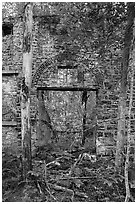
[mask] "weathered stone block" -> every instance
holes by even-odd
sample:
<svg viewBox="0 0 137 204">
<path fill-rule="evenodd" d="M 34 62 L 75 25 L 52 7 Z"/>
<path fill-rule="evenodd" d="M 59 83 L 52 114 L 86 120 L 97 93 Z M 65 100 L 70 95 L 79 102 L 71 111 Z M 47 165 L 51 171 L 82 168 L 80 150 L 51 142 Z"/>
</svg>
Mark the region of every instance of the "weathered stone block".
<svg viewBox="0 0 137 204">
<path fill-rule="evenodd" d="M 104 133 L 103 135 L 103 132 L 98 131 L 97 135 L 99 136 L 97 137 L 103 137 Z"/>
<path fill-rule="evenodd" d="M 104 135 L 106 137 L 113 137 L 113 133 L 111 132 L 105 132 Z"/>
</svg>

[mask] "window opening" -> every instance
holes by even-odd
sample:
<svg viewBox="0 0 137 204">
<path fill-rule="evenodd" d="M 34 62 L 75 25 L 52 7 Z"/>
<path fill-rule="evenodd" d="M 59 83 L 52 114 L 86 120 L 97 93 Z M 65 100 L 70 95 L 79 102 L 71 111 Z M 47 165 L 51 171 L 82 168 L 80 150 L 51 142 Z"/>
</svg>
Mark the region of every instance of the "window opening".
<svg viewBox="0 0 137 204">
<path fill-rule="evenodd" d="M 2 34 L 3 38 L 4 36 L 13 34 L 13 24 L 11 23 L 3 23 L 2 26 Z"/>
<path fill-rule="evenodd" d="M 51 120 L 53 124 L 52 125 L 55 129 L 58 134 L 59 138 L 63 140 L 64 142 L 66 138 L 72 142 L 76 137 L 84 146 L 86 137 L 91 137 L 95 139 L 95 130 L 96 124 L 93 125 L 93 123 L 92 118 L 91 120 L 93 110 L 91 107 L 91 100 L 93 97 L 93 91 L 96 94 L 97 89 L 92 88 L 76 87 L 37 87 L 37 92 L 41 91 L 41 89 L 44 93 L 44 99 L 46 108 L 50 115 Z M 88 106 L 90 106 L 88 109 L 92 111 L 87 111 L 85 107 L 85 99 L 82 99 L 82 95 L 86 92 L 89 100 L 86 101 Z M 48 94 L 48 101 L 47 98 L 47 92 Z M 95 124 L 95 120 L 94 118 L 94 122 Z M 96 104 L 96 99 L 95 102 Z M 95 140 L 94 143 L 95 145 Z"/>
</svg>

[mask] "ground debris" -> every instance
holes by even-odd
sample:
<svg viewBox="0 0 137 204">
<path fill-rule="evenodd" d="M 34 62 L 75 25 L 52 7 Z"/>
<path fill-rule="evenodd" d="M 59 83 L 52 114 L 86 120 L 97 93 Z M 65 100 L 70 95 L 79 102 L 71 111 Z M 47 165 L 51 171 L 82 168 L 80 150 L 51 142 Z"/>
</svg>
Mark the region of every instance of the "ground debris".
<svg viewBox="0 0 137 204">
<path fill-rule="evenodd" d="M 114 167 L 114 162 L 111 158 L 107 157 L 101 158 L 96 158 L 94 161 L 90 159 L 90 155 L 83 156 L 82 152 L 76 157 L 72 156 L 70 152 L 67 155 L 66 151 L 64 154 L 59 153 L 55 154 L 54 152 L 54 158 L 52 161 L 48 161 L 39 159 L 33 160 L 33 171 L 29 173 L 32 175 L 28 177 L 28 180 L 23 182 L 19 180 L 20 176 L 16 174 L 13 174 L 12 177 L 10 172 L 15 170 L 11 168 L 11 171 L 3 171 L 4 176 L 3 183 L 3 202 L 48 202 L 63 202 L 61 201 L 68 202 L 66 201 L 75 202 L 123 202 L 125 198 L 125 193 L 124 176 L 116 174 Z M 17 186 L 16 184 L 16 188 L 11 184 L 12 180 L 16 180 Z M 15 160 L 14 165 L 15 167 Z"/>
</svg>

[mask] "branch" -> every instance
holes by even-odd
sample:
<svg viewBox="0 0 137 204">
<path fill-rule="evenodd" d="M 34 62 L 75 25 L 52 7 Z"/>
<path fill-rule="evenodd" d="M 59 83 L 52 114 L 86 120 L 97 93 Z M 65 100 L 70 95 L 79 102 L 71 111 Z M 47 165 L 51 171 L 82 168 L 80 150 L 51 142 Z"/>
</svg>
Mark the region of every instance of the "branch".
<svg viewBox="0 0 137 204">
<path fill-rule="evenodd" d="M 2 113 L 2 116 L 4 116 L 11 112 L 11 110 L 5 113 Z"/>
<path fill-rule="evenodd" d="M 125 168 L 125 179 L 126 195 L 125 202 L 128 202 L 131 197 L 129 185 L 128 171 L 129 167 L 129 162 L 130 152 L 131 140 L 130 129 L 131 131 L 130 125 L 130 121 L 128 121 L 128 125 L 127 136 L 127 151 L 126 155 Z M 133 79 L 134 81 L 133 76 L 132 74 L 131 81 L 131 86 L 130 95 L 129 110 L 128 114 L 130 118 L 131 112 L 131 110 L 133 98 Z"/>
<path fill-rule="evenodd" d="M 90 177 L 61 177 L 57 179 L 53 179 L 49 180 L 49 182 L 53 181 L 64 180 L 69 180 L 82 179 L 82 180 L 85 179 L 85 180 L 90 179 L 92 180 L 93 178 L 93 176 L 88 176 Z"/>
<path fill-rule="evenodd" d="M 75 192 L 72 190 L 64 187 L 58 186 L 60 185 L 47 184 L 51 186 L 49 187 L 51 187 L 58 191 L 64 191 L 75 195 L 81 197 L 88 198 L 88 196 L 84 193 L 79 192 Z"/>
<path fill-rule="evenodd" d="M 69 175 L 73 174 L 72 173 L 79 161 L 82 161 L 80 160 L 84 157 L 83 156 L 81 153 L 78 158 L 74 164 L 71 168 L 69 172 Z"/>
</svg>

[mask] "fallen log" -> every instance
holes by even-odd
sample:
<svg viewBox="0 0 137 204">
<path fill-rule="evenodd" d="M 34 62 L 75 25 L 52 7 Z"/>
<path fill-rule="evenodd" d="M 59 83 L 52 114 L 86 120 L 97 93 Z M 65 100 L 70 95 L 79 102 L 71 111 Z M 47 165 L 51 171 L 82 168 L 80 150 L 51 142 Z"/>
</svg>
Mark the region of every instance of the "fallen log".
<svg viewBox="0 0 137 204">
<path fill-rule="evenodd" d="M 55 190 L 60 191 L 64 191 L 75 195 L 76 196 L 77 196 L 85 198 L 89 198 L 88 197 L 85 193 L 79 192 L 74 191 L 76 192 L 73 191 L 73 190 L 57 185 L 55 185 L 48 183 L 49 186 Z"/>
</svg>

